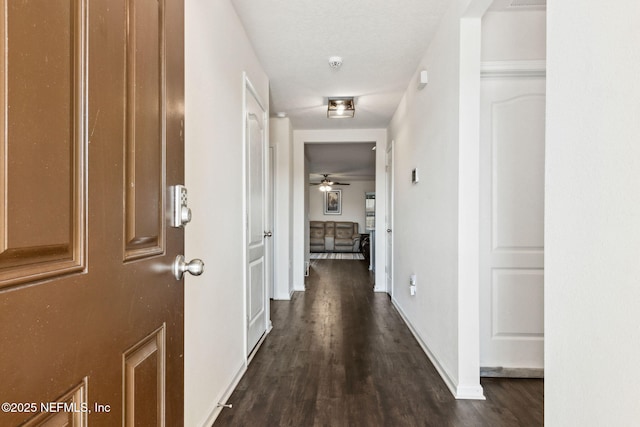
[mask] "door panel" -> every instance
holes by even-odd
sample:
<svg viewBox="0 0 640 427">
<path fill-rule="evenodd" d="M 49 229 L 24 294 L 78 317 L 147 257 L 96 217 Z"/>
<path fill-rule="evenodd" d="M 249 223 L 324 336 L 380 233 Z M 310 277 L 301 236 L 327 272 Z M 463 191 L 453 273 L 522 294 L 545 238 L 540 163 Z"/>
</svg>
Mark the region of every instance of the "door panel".
<svg viewBox="0 0 640 427">
<path fill-rule="evenodd" d="M 247 352 L 251 353 L 262 336 L 266 333 L 268 314 L 268 301 L 266 297 L 266 268 L 265 264 L 266 248 L 265 242 L 266 236 L 266 150 L 265 111 L 247 79 L 246 85 L 245 104 L 246 109 L 245 130 L 247 161 L 247 268 L 247 292 L 246 296 L 247 330 Z"/>
<path fill-rule="evenodd" d="M 167 228 L 167 186 L 183 182 L 183 5 L 181 1 L 92 0 L 90 11 L 88 0 L 47 0 L 23 2 L 4 0 L 1 6 L 0 32 L 3 38 L 0 73 L 1 109 L 0 155 L 0 343 L 0 394 L 6 402 L 36 403 L 33 411 L 0 412 L 0 426 L 13 426 L 29 420 L 30 425 L 83 425 L 102 426 L 129 425 L 183 425 L 183 282 L 174 280 L 170 266 L 184 246 L 183 229 Z M 49 402 L 66 403 L 66 408 L 41 406 Z M 87 404 L 91 412 L 80 410 Z"/>
<path fill-rule="evenodd" d="M 493 311 L 492 328 L 492 335 L 497 338 L 524 337 L 542 337 L 544 324 L 543 313 L 540 309 L 543 305 L 543 269 L 504 269 L 494 268 L 492 278 L 492 305 L 497 309 Z"/>
<path fill-rule="evenodd" d="M 520 252 L 524 250 L 541 252 L 543 248 L 544 224 L 544 110 L 545 100 L 543 94 L 527 93 L 504 100 L 494 100 L 491 107 L 492 131 L 492 231 L 492 247 L 494 251 L 509 252 Z"/>
<path fill-rule="evenodd" d="M 543 316 L 544 262 L 544 153 L 545 78 L 485 78 L 482 83 L 481 138 L 481 278 L 481 366 L 485 368 L 523 368 L 539 370 L 543 368 L 544 328 Z"/>
<path fill-rule="evenodd" d="M 0 288 L 5 288 L 37 279 L 62 275 L 83 270 L 86 237 L 84 222 L 86 182 L 84 172 L 83 116 L 86 105 L 83 94 L 83 87 L 86 75 L 83 69 L 84 23 L 84 5 L 83 1 L 45 2 L 38 6 L 28 2 L 14 2 L 5 0 L 0 11 L 0 31 L 5 42 L 0 47 L 1 70 L 0 91 L 3 112 L 0 116 L 2 132 L 0 175 Z M 33 15 L 49 17 L 34 28 L 30 21 Z M 29 183 L 26 190 L 21 183 Z"/>
<path fill-rule="evenodd" d="M 164 114 L 163 110 L 164 100 L 164 16 L 163 3 L 156 0 L 126 0 L 127 23 L 127 48 L 126 65 L 127 79 L 126 96 L 127 100 L 126 109 L 127 142 L 126 159 L 126 201 L 125 210 L 126 236 L 125 259 L 134 259 L 163 253 L 164 208 L 164 189 L 163 174 L 164 154 Z"/>
<path fill-rule="evenodd" d="M 69 426 L 78 427 L 83 427 L 87 426 L 87 413 L 80 411 L 75 412 L 42 412 L 31 419 L 23 426 L 26 427 L 41 426 L 46 427 L 65 427 Z M 87 377 L 81 383 L 77 385 L 63 396 L 51 402 L 54 406 L 58 404 L 65 404 L 70 407 L 85 408 L 89 408 L 87 397 Z"/>
<path fill-rule="evenodd" d="M 165 398 L 164 387 L 166 379 L 165 358 L 165 348 L 166 344 L 165 333 L 165 325 L 126 352 L 123 359 L 124 363 L 124 394 L 123 398 L 125 409 L 125 415 L 126 425 L 132 425 L 157 426 L 164 425 Z"/>
</svg>

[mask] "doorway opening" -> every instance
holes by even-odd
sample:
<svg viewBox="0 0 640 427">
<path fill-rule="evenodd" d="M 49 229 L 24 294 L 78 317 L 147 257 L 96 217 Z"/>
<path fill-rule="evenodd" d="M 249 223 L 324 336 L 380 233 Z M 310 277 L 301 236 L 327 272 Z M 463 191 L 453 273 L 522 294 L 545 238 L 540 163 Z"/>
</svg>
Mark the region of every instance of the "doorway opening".
<svg viewBox="0 0 640 427">
<path fill-rule="evenodd" d="M 376 184 L 376 142 L 344 142 L 342 143 L 307 143 L 304 148 L 306 185 L 304 209 L 305 242 L 304 251 L 306 274 L 312 259 L 346 259 L 367 260 L 370 270 L 375 271 L 375 231 L 376 223 L 375 206 Z"/>
<path fill-rule="evenodd" d="M 370 156 L 374 157 L 376 202 L 374 220 L 375 226 L 379 228 L 384 217 L 386 197 L 385 175 L 385 157 L 387 142 L 387 134 L 385 129 L 348 129 L 344 130 L 301 130 L 293 132 L 293 253 L 293 291 L 305 291 L 305 274 L 309 261 L 310 248 L 309 211 L 311 201 L 309 196 L 310 182 L 319 183 L 326 173 L 331 181 L 337 176 L 330 174 L 342 172 L 335 169 L 343 159 L 339 156 L 332 158 L 330 163 L 325 165 L 324 170 L 318 171 L 314 181 L 310 181 L 310 161 L 309 156 L 314 154 L 308 152 L 316 146 L 345 146 L 349 145 L 366 147 Z M 375 246 L 374 260 L 375 264 L 375 292 L 386 292 L 384 272 L 385 254 L 385 244 L 383 235 L 378 234 L 374 236 Z M 350 169 L 352 176 L 338 176 L 334 181 L 350 183 L 349 189 L 355 185 L 348 179 L 355 177 L 359 172 L 352 167 Z M 324 195 L 320 195 L 317 186 L 313 193 L 317 196 L 314 203 L 324 204 Z M 340 209 L 347 209 L 345 195 L 341 191 L 342 203 Z M 362 201 L 362 213 L 364 217 L 364 189 L 358 198 Z M 345 218 L 345 210 L 341 215 L 333 214 L 333 218 Z M 338 210 L 337 206 L 328 206 L 329 211 L 334 212 Z"/>
</svg>

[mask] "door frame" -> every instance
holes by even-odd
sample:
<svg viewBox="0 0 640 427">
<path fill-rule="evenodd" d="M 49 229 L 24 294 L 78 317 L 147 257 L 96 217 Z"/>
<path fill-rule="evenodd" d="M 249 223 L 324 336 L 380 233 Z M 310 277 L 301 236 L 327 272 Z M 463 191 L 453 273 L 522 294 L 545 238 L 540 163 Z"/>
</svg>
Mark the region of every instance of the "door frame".
<svg viewBox="0 0 640 427">
<path fill-rule="evenodd" d="M 294 131 L 293 152 L 293 254 L 293 291 L 305 291 L 305 262 L 308 255 L 305 251 L 305 242 L 308 237 L 305 232 L 305 222 L 306 218 L 305 205 L 308 188 L 308 178 L 305 173 L 305 165 L 304 148 L 305 144 L 322 143 L 369 143 L 374 142 L 376 146 L 376 182 L 375 186 L 376 198 L 376 230 L 385 225 L 383 220 L 385 214 L 386 198 L 385 169 L 385 157 L 387 142 L 387 129 L 346 129 L 342 130 L 304 130 Z M 377 232 L 375 236 L 375 266 L 385 266 L 386 248 L 386 233 Z M 385 285 L 385 273 L 383 268 L 376 268 L 374 292 L 386 292 Z"/>
<path fill-rule="evenodd" d="M 271 329 L 269 291 L 270 286 L 268 282 L 266 267 L 263 274 L 265 278 L 263 285 L 265 304 L 264 310 L 266 330 L 253 349 L 248 348 L 248 326 L 247 300 L 249 296 L 247 291 L 249 278 L 247 272 L 248 255 L 247 244 L 247 223 L 248 219 L 247 184 L 249 171 L 247 165 L 248 154 L 247 149 L 247 128 L 246 124 L 248 96 L 253 96 L 263 112 L 262 122 L 264 135 L 263 178 L 263 189 L 265 196 L 265 201 L 268 196 L 268 184 L 269 132 L 268 109 L 250 80 L 246 72 L 243 72 L 242 83 L 242 152 L 243 164 L 242 193 L 243 199 L 242 206 L 244 226 L 242 235 L 243 255 L 243 325 L 243 342 L 246 367 L 249 364 Z M 266 225 L 266 209 L 269 203 L 265 203 L 263 211 L 263 230 Z M 268 261 L 265 244 L 265 268 Z"/>
<path fill-rule="evenodd" d="M 268 141 L 267 163 L 269 168 L 266 170 L 267 180 L 267 191 L 266 195 L 267 201 L 266 205 L 267 209 L 266 214 L 266 230 L 273 233 L 275 226 L 275 203 L 276 199 L 275 172 L 275 164 L 277 156 L 277 147 L 271 145 Z M 267 274 L 266 272 L 268 294 L 267 295 L 269 300 L 273 299 L 276 293 L 275 286 L 276 281 L 275 254 L 275 247 L 279 236 L 275 235 L 271 237 L 266 249 L 266 262 Z"/>
<path fill-rule="evenodd" d="M 385 223 L 385 240 L 386 244 L 385 257 L 385 274 L 386 280 L 385 284 L 387 293 L 393 298 L 394 288 L 393 266 L 394 262 L 393 257 L 393 234 L 394 204 L 393 200 L 394 192 L 394 155 L 395 141 L 391 140 L 388 145 L 385 154 L 385 170 L 386 200 Z M 391 274 L 386 274 L 389 270 Z"/>
</svg>

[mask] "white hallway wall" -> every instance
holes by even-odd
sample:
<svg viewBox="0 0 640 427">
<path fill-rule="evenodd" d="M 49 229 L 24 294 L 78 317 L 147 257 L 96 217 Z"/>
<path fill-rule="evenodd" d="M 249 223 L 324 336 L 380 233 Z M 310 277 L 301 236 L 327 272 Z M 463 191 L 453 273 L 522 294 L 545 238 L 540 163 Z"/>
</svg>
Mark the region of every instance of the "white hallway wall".
<svg viewBox="0 0 640 427">
<path fill-rule="evenodd" d="M 524 10 L 496 11 L 489 11 L 482 17 L 482 61 L 507 61 L 546 60 L 546 9 L 532 9 L 524 8 Z"/>
<path fill-rule="evenodd" d="M 578 7 L 570 2 L 549 2 L 547 9 L 547 91 L 546 198 L 545 373 L 545 426 L 616 426 L 637 425 L 640 418 L 640 362 L 640 189 L 640 57 L 637 50 L 640 45 L 640 3 L 633 1 L 608 3 L 597 0 L 583 0 Z"/>
<path fill-rule="evenodd" d="M 614 6 L 595 0 L 585 0 L 577 10 L 572 4 L 553 3 L 548 6 L 548 78 L 546 240 L 546 347 L 545 424 L 562 426 L 625 425 L 640 418 L 636 400 L 640 392 L 640 374 L 640 328 L 640 289 L 635 278 L 640 277 L 640 265 L 636 262 L 640 247 L 640 202 L 636 186 L 640 179 L 637 161 L 640 156 L 639 134 L 640 60 L 631 48 L 640 45 L 640 34 L 637 30 L 640 5 L 634 1 Z M 240 164 L 236 128 L 225 121 L 224 109 L 213 104 L 213 93 L 241 90 L 240 76 L 226 77 L 233 82 L 228 89 L 200 70 L 210 70 L 214 76 L 226 75 L 234 66 L 201 53 L 209 47 L 241 62 L 250 49 L 228 2 L 188 2 L 186 10 L 187 112 L 187 184 L 202 179 L 211 186 L 219 176 L 237 177 L 237 172 L 222 173 Z M 194 222 L 187 230 L 187 257 L 201 256 L 207 263 L 207 271 L 217 271 L 215 280 L 209 275 L 187 279 L 187 301 L 201 293 L 211 317 L 195 318 L 187 310 L 186 341 L 204 336 L 202 357 L 186 354 L 186 425 L 196 425 L 223 392 L 242 350 L 235 337 L 242 324 L 227 318 L 243 301 L 237 301 L 242 268 L 234 265 L 231 271 L 218 263 L 234 263 L 227 246 L 210 247 L 210 242 L 195 243 L 195 223 L 211 234 L 216 225 L 201 224 L 209 213 L 217 220 L 237 218 L 237 185 L 232 185 L 220 194 L 231 202 L 231 212 L 220 212 L 210 196 L 190 193 L 190 202 L 194 210 Z M 435 142 L 422 149 L 405 141 L 405 150 L 422 152 L 415 162 L 405 154 L 397 163 L 396 179 L 405 195 L 397 195 L 397 212 L 415 205 L 412 195 L 424 196 L 421 205 L 433 205 L 429 198 L 442 198 L 445 188 L 421 186 L 420 194 L 400 182 L 411 165 L 421 165 L 421 181 L 436 174 L 428 173 L 428 158 L 445 159 L 448 152 L 443 140 L 454 131 L 437 127 L 428 135 L 409 124 L 400 125 L 398 116 L 392 124 L 395 139 L 408 141 L 415 135 Z M 441 251 L 450 252 L 455 244 L 429 225 L 443 212 L 429 210 L 415 221 L 434 233 L 422 232 L 419 236 L 431 239 L 436 234 Z M 455 257 L 447 252 L 445 267 L 431 266 L 430 278 L 455 277 Z M 450 319 L 431 316 L 435 326 L 446 328 L 441 335 L 457 335 Z M 445 68 L 456 61 L 444 52 L 440 56 L 433 53 L 424 59 L 445 59 Z M 399 253 L 406 257 L 419 246 L 411 239 Z M 412 266 L 405 263 L 395 279 L 401 285 Z M 406 98 L 397 115 L 414 116 Z M 421 107 L 439 116 L 437 101 Z M 206 111 L 193 111 L 195 98 L 207 106 Z M 444 95 L 454 86 L 435 88 L 429 90 Z M 396 219 L 396 234 L 409 231 Z M 439 351 L 447 337 L 434 337 Z M 421 284 L 420 292 L 433 295 L 433 289 Z M 203 148 L 209 155 L 201 160 L 197 148 Z M 201 378 L 197 368 L 205 365 L 208 371 Z M 420 305 L 424 311 L 434 305 L 427 300 Z M 444 77 L 445 69 L 430 75 L 433 84 L 436 74 Z M 238 230 L 234 227 L 223 234 L 228 238 Z M 226 94 L 237 107 L 236 95 Z M 442 294 L 455 299 L 456 291 L 448 292 Z M 433 243 L 420 252 L 436 250 Z M 224 118 L 211 124 L 218 112 Z M 241 254 L 241 247 L 232 247 L 230 251 Z M 205 146 L 215 140 L 217 149 Z M 412 312 L 412 319 L 425 321 Z M 231 28 L 231 38 L 222 34 Z M 225 321 L 225 332 L 217 327 Z M 445 103 L 448 113 L 457 114 Z M 231 144 L 223 151 L 219 144 Z"/>
<path fill-rule="evenodd" d="M 394 287 L 393 300 L 436 366 L 455 397 L 482 399 L 483 395 L 479 380 L 479 339 L 478 318 L 479 314 L 478 251 L 478 156 L 481 17 L 491 1 L 456 0 L 452 2 L 418 69 L 428 70 L 429 84 L 419 91 L 416 84 L 410 85 L 390 124 L 389 140 L 395 140 L 394 161 Z M 408 282 L 411 274 L 417 274 L 417 295 L 410 296 Z M 411 170 L 418 168 L 420 183 L 411 184 Z"/>
<path fill-rule="evenodd" d="M 195 0 L 185 2 L 185 114 L 186 118 L 185 179 L 189 192 L 189 204 L 193 211 L 193 220 L 186 228 L 186 259 L 201 258 L 205 263 L 205 273 L 199 277 L 186 276 L 185 283 L 185 426 L 208 426 L 219 409 L 215 407 L 245 368 L 244 273 L 243 218 L 243 70 L 268 105 L 268 79 L 258 61 L 235 12 L 228 0 Z"/>
</svg>

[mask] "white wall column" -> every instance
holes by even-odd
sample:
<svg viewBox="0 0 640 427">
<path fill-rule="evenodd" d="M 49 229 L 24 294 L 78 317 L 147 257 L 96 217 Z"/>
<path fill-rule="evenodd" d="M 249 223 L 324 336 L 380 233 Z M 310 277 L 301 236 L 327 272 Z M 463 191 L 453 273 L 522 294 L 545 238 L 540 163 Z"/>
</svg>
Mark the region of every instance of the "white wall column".
<svg viewBox="0 0 640 427">
<path fill-rule="evenodd" d="M 275 162 L 274 181 L 275 192 L 274 209 L 274 243 L 276 256 L 274 266 L 275 270 L 274 299 L 281 300 L 290 299 L 293 290 L 292 275 L 293 261 L 292 257 L 291 234 L 293 229 L 292 216 L 293 155 L 292 148 L 293 132 L 289 118 L 270 118 L 270 144 L 275 147 Z"/>
</svg>

